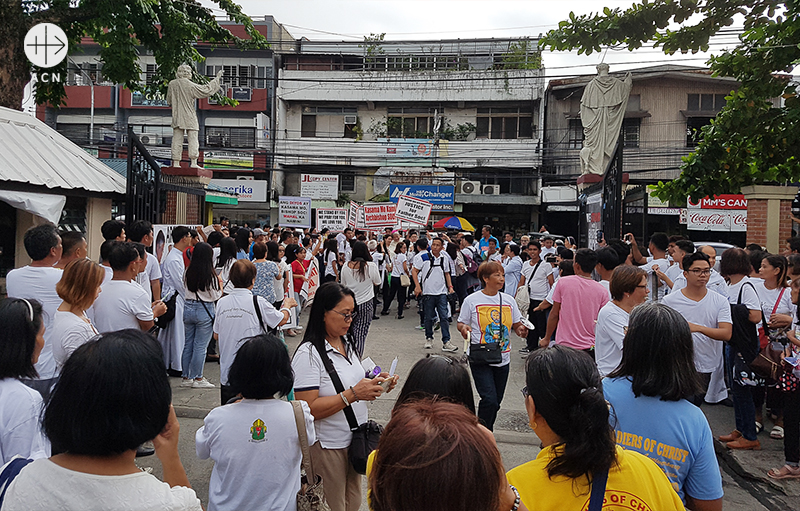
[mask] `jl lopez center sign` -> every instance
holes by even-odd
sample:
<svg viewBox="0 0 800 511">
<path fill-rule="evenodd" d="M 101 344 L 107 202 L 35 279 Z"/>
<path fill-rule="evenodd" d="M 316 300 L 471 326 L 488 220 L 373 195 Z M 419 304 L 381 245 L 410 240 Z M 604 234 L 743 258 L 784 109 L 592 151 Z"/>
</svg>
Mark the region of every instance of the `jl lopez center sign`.
<svg viewBox="0 0 800 511">
<path fill-rule="evenodd" d="M 688 230 L 707 231 L 742 232 L 747 231 L 747 201 L 743 195 L 726 194 L 717 196 L 713 198 L 706 197 L 695 203 L 687 201 L 688 208 L 686 217 Z"/>
<path fill-rule="evenodd" d="M 339 188 L 339 175 L 333 175 L 301 174 L 301 196 L 311 198 L 317 200 L 337 200 Z"/>
</svg>

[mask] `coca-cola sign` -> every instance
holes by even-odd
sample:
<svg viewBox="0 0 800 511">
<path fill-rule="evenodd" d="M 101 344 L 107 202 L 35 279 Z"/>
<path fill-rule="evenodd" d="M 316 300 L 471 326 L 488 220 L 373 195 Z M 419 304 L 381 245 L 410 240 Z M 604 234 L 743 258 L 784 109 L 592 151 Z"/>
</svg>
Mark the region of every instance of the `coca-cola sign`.
<svg viewBox="0 0 800 511">
<path fill-rule="evenodd" d="M 688 211 L 687 220 L 687 229 L 691 230 L 708 231 L 721 231 L 725 232 L 736 231 L 746 231 L 747 227 L 747 211 L 733 210 L 708 210 L 698 209 Z"/>
</svg>

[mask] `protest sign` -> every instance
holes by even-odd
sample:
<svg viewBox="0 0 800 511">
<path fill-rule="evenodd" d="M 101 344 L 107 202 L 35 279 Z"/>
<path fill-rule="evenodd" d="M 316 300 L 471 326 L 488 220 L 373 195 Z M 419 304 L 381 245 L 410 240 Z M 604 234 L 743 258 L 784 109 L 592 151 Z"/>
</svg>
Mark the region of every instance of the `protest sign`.
<svg viewBox="0 0 800 511">
<path fill-rule="evenodd" d="M 352 228 L 356 228 L 358 219 L 358 213 L 360 206 L 357 202 L 351 201 L 350 200 L 350 204 L 348 218 L 348 225 Z"/>
<path fill-rule="evenodd" d="M 342 232 L 348 225 L 348 210 L 344 208 L 317 208 L 316 213 L 316 227 L 319 232 L 326 227 L 333 232 Z"/>
<path fill-rule="evenodd" d="M 401 195 L 398 199 L 396 214 L 396 218 L 419 225 L 427 225 L 431 213 L 432 205 L 430 202 L 420 199 L 405 195 Z"/>
<path fill-rule="evenodd" d="M 386 227 L 384 226 L 394 227 L 397 223 L 395 216 L 396 205 L 392 203 L 377 203 L 375 204 L 366 204 L 363 206 L 364 216 L 364 222 L 366 227 Z"/>
<path fill-rule="evenodd" d="M 312 217 L 311 214 L 311 198 L 279 196 L 279 227 L 288 227 L 311 228 Z"/>
</svg>

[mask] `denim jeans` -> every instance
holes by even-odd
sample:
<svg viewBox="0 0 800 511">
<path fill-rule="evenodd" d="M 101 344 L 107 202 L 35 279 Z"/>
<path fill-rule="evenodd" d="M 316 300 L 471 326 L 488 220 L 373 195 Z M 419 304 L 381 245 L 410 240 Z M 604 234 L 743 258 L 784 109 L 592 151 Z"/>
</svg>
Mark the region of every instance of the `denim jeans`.
<svg viewBox="0 0 800 511">
<path fill-rule="evenodd" d="M 509 374 L 510 363 L 499 367 L 487 365 L 480 365 L 470 364 L 470 367 L 476 389 L 480 397 L 477 416 L 487 429 L 492 430 L 503 398 Z"/>
<path fill-rule="evenodd" d="M 755 420 L 755 405 L 753 399 L 753 392 L 754 387 L 740 385 L 734 381 L 733 373 L 736 357 L 736 350 L 726 343 L 724 347 L 724 351 L 726 359 L 726 366 L 730 372 L 730 391 L 733 403 L 736 429 L 741 433 L 744 438 L 751 441 L 757 439 Z"/>
<path fill-rule="evenodd" d="M 185 342 L 181 360 L 183 369 L 182 374 L 183 378 L 197 379 L 202 377 L 207 347 L 211 339 L 213 331 L 213 321 L 215 310 L 213 303 L 204 303 L 194 300 L 185 300 L 183 320 L 185 332 Z"/>
<path fill-rule="evenodd" d="M 442 335 L 442 341 L 444 345 L 450 341 L 448 303 L 446 293 L 439 295 L 424 295 L 423 300 L 424 315 L 425 319 L 424 322 L 426 339 L 433 339 L 433 326 L 438 313 Z"/>
</svg>

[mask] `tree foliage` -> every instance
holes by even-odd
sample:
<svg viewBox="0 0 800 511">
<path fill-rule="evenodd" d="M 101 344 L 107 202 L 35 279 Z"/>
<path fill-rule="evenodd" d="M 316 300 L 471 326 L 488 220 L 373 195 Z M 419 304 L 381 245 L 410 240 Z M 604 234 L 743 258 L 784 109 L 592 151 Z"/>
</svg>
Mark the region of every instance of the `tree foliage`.
<svg viewBox="0 0 800 511">
<path fill-rule="evenodd" d="M 254 27 L 251 19 L 232 0 L 214 0 L 232 21 L 243 25 L 248 38 L 236 37 L 216 21 L 213 11 L 194 0 L 23 0 L 1 0 L 8 10 L 13 3 L 19 7 L 14 17 L 21 22 L 5 28 L 9 37 L 18 41 L 20 53 L 25 33 L 32 26 L 41 22 L 54 23 L 63 29 L 69 38 L 70 49 L 73 53 L 83 37 L 90 37 L 98 44 L 103 76 L 109 81 L 121 84 L 132 91 L 158 92 L 165 93 L 168 82 L 173 78 L 179 65 L 205 61 L 195 45 L 199 40 L 215 46 L 233 45 L 245 49 L 268 48 L 268 42 Z M 65 96 L 63 83 L 37 82 L 36 103 L 63 104 Z M 45 71 L 34 67 L 26 60 L 21 63 L 0 60 L 0 83 L 5 76 L 29 77 L 30 73 Z M 141 49 L 154 56 L 158 69 L 149 85 L 140 84 L 141 69 L 139 60 Z M 10 96 L 0 93 L 0 104 L 18 109 L 21 104 L 21 92 L 19 104 L 8 104 Z M 66 75 L 67 63 L 66 59 L 59 67 L 49 71 L 59 71 Z M 203 75 L 196 75 L 194 80 L 203 81 Z"/>
<path fill-rule="evenodd" d="M 800 102 L 788 75 L 800 59 L 800 15 L 796 1 L 751 0 L 644 0 L 626 10 L 605 8 L 603 12 L 577 16 L 573 13 L 544 37 L 543 44 L 554 50 L 577 50 L 588 55 L 610 46 L 625 47 L 632 51 L 648 44 L 662 49 L 667 54 L 707 51 L 712 35 L 730 31 L 735 22 L 745 21 L 737 46 L 710 59 L 708 63 L 714 75 L 736 78 L 741 84 L 738 91 L 727 97 L 727 104 L 712 122 L 702 129 L 702 139 L 693 153 L 683 158 L 682 174 L 673 181 L 659 183 L 656 193 L 661 198 L 683 203 L 688 195 L 695 198 L 739 191 L 742 186 L 764 183 L 786 183 L 800 180 Z"/>
</svg>

